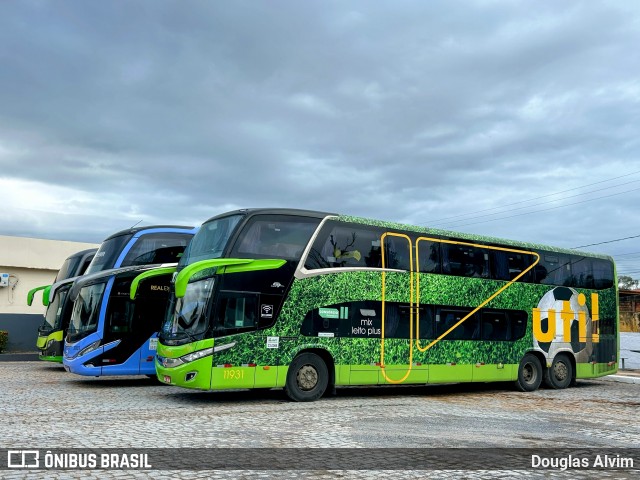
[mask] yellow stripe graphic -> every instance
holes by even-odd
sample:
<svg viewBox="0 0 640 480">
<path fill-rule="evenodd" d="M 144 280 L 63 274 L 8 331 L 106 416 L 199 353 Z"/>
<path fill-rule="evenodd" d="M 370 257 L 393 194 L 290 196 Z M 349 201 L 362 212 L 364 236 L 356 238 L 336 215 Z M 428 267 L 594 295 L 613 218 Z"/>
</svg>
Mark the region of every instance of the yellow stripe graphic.
<svg viewBox="0 0 640 480">
<path fill-rule="evenodd" d="M 391 236 L 405 238 L 409 244 L 410 260 L 410 342 L 408 370 L 401 379 L 395 380 L 388 377 L 384 369 L 385 317 L 386 287 L 386 272 L 382 271 L 382 317 L 381 340 L 381 350 L 380 361 L 382 374 L 386 381 L 395 384 L 401 383 L 407 379 L 411 371 L 413 360 L 413 344 L 415 339 L 416 348 L 421 352 L 426 352 L 478 311 L 516 282 L 535 267 L 540 262 L 540 255 L 535 252 L 510 248 L 482 245 L 473 243 L 426 237 L 420 237 L 416 239 L 416 263 L 413 262 L 413 243 L 408 235 L 389 232 L 385 232 L 381 237 L 382 269 L 386 267 L 384 243 L 385 238 Z M 419 250 L 419 241 L 427 241 L 476 247 L 486 249 L 534 256 L 535 260 L 532 264 L 486 299 L 468 314 L 437 338 L 423 348 L 420 344 L 419 323 L 419 308 L 414 308 L 415 305 L 419 305 L 420 295 Z M 415 318 L 416 330 L 416 336 L 413 335 L 414 309 L 416 313 Z M 414 272 L 417 279 L 414 281 Z M 415 282 L 415 298 L 414 295 L 414 284 Z"/>
</svg>

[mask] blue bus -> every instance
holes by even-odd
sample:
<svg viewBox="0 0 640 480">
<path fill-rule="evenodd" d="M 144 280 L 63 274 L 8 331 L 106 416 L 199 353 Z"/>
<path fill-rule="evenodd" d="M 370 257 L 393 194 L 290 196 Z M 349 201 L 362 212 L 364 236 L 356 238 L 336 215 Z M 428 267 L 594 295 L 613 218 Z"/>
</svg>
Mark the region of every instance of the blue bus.
<svg viewBox="0 0 640 480">
<path fill-rule="evenodd" d="M 74 280 L 86 271 L 98 249 L 86 249 L 69 256 L 60 268 L 52 285 L 47 285 L 35 288 L 29 291 L 27 299 L 28 306 L 32 304 L 34 295 L 37 291 L 43 290 L 42 299 L 43 305 L 47 306 L 42 324 L 38 327 L 38 335 L 36 343 L 39 353 L 40 360 L 62 363 L 64 335 L 70 316 L 70 310 L 66 316 L 62 313 L 67 306 L 66 298 L 69 289 Z"/>
<path fill-rule="evenodd" d="M 129 299 L 130 287 L 133 279 L 148 270 L 167 266 L 174 266 L 197 230 L 193 227 L 164 226 L 133 229 L 114 234 L 102 244 L 85 275 L 75 280 L 69 293 L 69 298 L 72 304 L 69 327 L 66 334 L 63 363 L 66 370 L 73 373 L 90 376 L 115 375 L 155 374 L 154 358 L 157 333 L 160 325 L 156 320 L 163 317 L 169 295 L 169 278 L 146 283 L 140 287 L 138 299 Z"/>
</svg>

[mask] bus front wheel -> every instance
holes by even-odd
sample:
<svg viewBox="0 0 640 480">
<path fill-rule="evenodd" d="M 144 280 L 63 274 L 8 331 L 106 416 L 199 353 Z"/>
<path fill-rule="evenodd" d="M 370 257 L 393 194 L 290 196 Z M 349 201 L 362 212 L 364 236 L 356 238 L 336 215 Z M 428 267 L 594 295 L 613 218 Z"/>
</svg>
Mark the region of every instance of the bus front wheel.
<svg viewBox="0 0 640 480">
<path fill-rule="evenodd" d="M 290 365 L 288 370 L 285 390 L 288 397 L 295 401 L 314 401 L 321 397 L 324 393 L 328 384 L 328 370 L 326 364 L 318 355 L 311 353 L 303 353 L 296 357 Z"/>
<path fill-rule="evenodd" d="M 535 391 L 541 384 L 543 375 L 541 363 L 535 355 L 531 354 L 526 354 L 521 361 L 518 370 L 518 378 L 516 382 L 516 386 L 520 391 L 527 392 Z"/>
<path fill-rule="evenodd" d="M 567 355 L 561 354 L 557 354 L 550 367 L 545 371 L 544 378 L 545 385 L 551 388 L 558 389 L 563 389 L 568 387 L 572 383 L 573 377 L 573 366 Z"/>
</svg>

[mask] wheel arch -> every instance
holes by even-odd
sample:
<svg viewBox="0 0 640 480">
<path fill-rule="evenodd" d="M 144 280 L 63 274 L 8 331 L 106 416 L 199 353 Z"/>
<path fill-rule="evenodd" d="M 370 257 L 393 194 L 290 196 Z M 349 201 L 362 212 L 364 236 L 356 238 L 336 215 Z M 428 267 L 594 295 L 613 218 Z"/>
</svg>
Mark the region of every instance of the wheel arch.
<svg viewBox="0 0 640 480">
<path fill-rule="evenodd" d="M 328 381 L 327 392 L 329 392 L 334 388 L 335 384 L 335 362 L 331 353 L 326 349 L 321 347 L 315 346 L 311 346 L 303 348 L 296 352 L 291 361 L 300 355 L 306 353 L 311 353 L 316 355 L 321 358 L 324 362 L 327 368 L 329 379 L 328 377 Z"/>
<path fill-rule="evenodd" d="M 530 354 L 535 356 L 539 360 L 542 367 L 543 371 L 547 369 L 547 358 L 541 350 L 531 349 L 532 350 L 528 350 L 521 356 L 520 361 L 525 355 Z"/>
<path fill-rule="evenodd" d="M 568 349 L 564 349 L 557 352 L 554 357 L 549 359 L 549 366 L 547 366 L 546 362 L 543 366 L 546 370 L 550 366 L 557 357 L 561 355 L 567 357 L 571 363 L 572 369 L 572 380 L 576 380 L 576 368 L 577 364 L 575 355 L 573 351 Z"/>
</svg>

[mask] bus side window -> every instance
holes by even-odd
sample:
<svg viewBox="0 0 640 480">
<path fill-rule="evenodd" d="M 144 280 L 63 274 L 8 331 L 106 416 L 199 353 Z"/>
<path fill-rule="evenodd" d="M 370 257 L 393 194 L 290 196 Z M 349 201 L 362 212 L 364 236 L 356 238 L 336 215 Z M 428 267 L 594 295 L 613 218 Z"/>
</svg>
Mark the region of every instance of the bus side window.
<svg viewBox="0 0 640 480">
<path fill-rule="evenodd" d="M 572 286 L 580 288 L 587 288 L 591 289 L 595 288 L 595 282 L 592 269 L 592 263 L 590 258 L 575 256 L 571 260 L 571 282 L 568 286 Z"/>
<path fill-rule="evenodd" d="M 412 333 L 415 339 L 416 334 L 415 329 L 411 332 L 411 323 L 416 321 L 411 314 L 411 306 L 407 303 L 387 302 L 385 306 L 385 338 L 398 338 L 407 339 L 411 338 Z M 430 333 L 430 329 L 426 321 L 421 318 L 421 327 Z M 420 313 L 424 315 L 425 307 L 420 305 L 419 309 Z M 414 305 L 414 315 L 417 313 Z"/>
<path fill-rule="evenodd" d="M 508 336 L 508 324 L 506 316 L 504 312 L 482 311 L 482 340 L 506 340 Z"/>
<path fill-rule="evenodd" d="M 416 242 L 416 246 L 418 267 L 419 271 L 423 273 L 441 273 L 441 258 L 440 247 L 441 243 L 427 240 L 418 239 Z"/>
<path fill-rule="evenodd" d="M 536 274 L 536 283 L 540 283 L 548 285 L 570 286 L 573 281 L 571 271 L 571 259 L 566 255 L 554 253 L 541 253 L 539 264 L 535 266 Z"/>
<path fill-rule="evenodd" d="M 591 259 L 593 276 L 595 277 L 594 282 L 594 288 L 598 289 L 602 289 L 611 288 L 613 285 L 613 266 L 611 262 L 606 260 L 598 259 Z"/>
<path fill-rule="evenodd" d="M 413 338 L 417 338 L 418 332 L 421 338 L 433 338 L 433 312 L 431 306 L 425 305 L 413 306 L 413 317 L 411 314 L 411 306 L 407 303 L 385 302 L 385 338 L 396 338 L 409 339 L 413 334 Z M 415 330 L 411 331 L 411 323 L 416 321 L 417 315 L 419 315 L 419 332 Z"/>
<path fill-rule="evenodd" d="M 305 268 L 312 269 L 354 267 L 364 267 L 381 268 L 381 256 L 380 241 L 381 229 L 374 227 L 368 228 L 341 222 L 327 222 L 317 237 L 311 249 L 305 262 Z"/>
<path fill-rule="evenodd" d="M 501 280 L 513 280 L 531 265 L 534 256 L 512 252 L 496 250 L 492 252 L 492 277 Z M 532 274 L 530 270 L 517 281 L 530 282 L 532 278 Z"/>
<path fill-rule="evenodd" d="M 514 279 L 524 271 L 531 266 L 534 260 L 534 256 L 529 254 L 521 254 L 510 252 L 508 252 L 509 266 L 509 274 L 510 280 Z M 530 270 L 521 277 L 520 277 L 519 281 L 526 282 L 532 282 L 533 274 L 531 270 Z"/>
<path fill-rule="evenodd" d="M 217 325 L 227 330 L 248 329 L 256 328 L 257 295 L 252 293 L 245 294 L 233 292 L 224 292 L 219 302 L 218 306 Z"/>
<path fill-rule="evenodd" d="M 465 309 L 458 309 L 438 308 L 436 315 L 436 334 L 438 337 L 446 332 L 471 312 L 471 310 Z M 473 315 L 467 319 L 444 337 L 445 340 L 456 340 L 473 339 L 474 334 L 479 328 L 477 315 Z"/>
<path fill-rule="evenodd" d="M 324 333 L 332 333 L 337 337 L 352 337 L 363 338 L 380 337 L 381 321 L 381 303 L 376 301 L 355 301 L 321 307 L 312 310 L 307 313 L 301 325 L 300 334 L 307 336 L 317 336 Z"/>
<path fill-rule="evenodd" d="M 510 274 L 511 271 L 509 258 L 510 254 L 504 251 L 492 251 L 492 278 L 499 280 L 510 280 L 513 278 Z"/>
<path fill-rule="evenodd" d="M 459 276 L 470 277 L 489 278 L 489 254 L 486 249 L 472 246 L 443 243 L 442 248 L 442 257 L 443 265 L 442 272 L 446 274 Z"/>
<path fill-rule="evenodd" d="M 133 318 L 134 309 L 131 301 L 113 297 L 110 303 L 109 314 L 109 332 L 118 333 L 128 333 L 131 329 L 131 325 Z"/>
<path fill-rule="evenodd" d="M 424 304 L 421 304 L 419 310 L 419 331 L 414 333 L 415 337 L 423 339 L 431 339 L 435 338 L 434 329 L 434 317 L 433 306 Z"/>
<path fill-rule="evenodd" d="M 388 268 L 398 269 L 407 271 L 411 269 L 410 260 L 410 251 L 409 242 L 404 238 L 392 236 L 385 236 L 384 243 L 384 247 L 385 267 Z"/>
<path fill-rule="evenodd" d="M 510 311 L 508 314 L 510 330 L 510 335 L 508 335 L 507 339 L 512 341 L 517 340 L 524 337 L 527 327 L 527 319 L 528 315 L 522 311 Z"/>
</svg>

